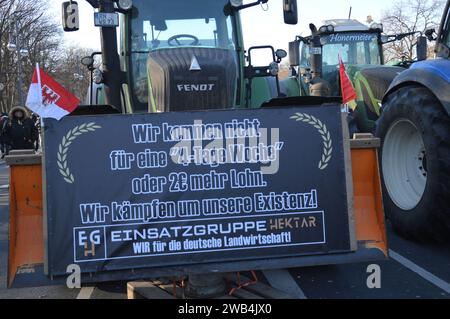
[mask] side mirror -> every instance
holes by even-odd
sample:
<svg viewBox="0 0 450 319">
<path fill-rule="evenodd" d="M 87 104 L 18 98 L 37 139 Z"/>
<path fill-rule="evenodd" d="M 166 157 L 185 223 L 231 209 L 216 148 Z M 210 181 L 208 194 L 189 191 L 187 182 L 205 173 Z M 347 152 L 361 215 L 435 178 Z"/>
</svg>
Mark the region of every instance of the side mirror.
<svg viewBox="0 0 450 319">
<path fill-rule="evenodd" d="M 421 36 L 417 38 L 417 48 L 416 46 L 417 54 L 417 60 L 419 61 L 423 61 L 427 59 L 428 48 L 427 41 L 427 37 L 423 36 Z"/>
<path fill-rule="evenodd" d="M 296 25 L 298 22 L 297 0 L 283 0 L 283 2 L 284 20 L 286 24 Z"/>
<path fill-rule="evenodd" d="M 69 32 L 78 31 L 79 29 L 79 13 L 78 6 L 77 2 L 73 1 L 62 2 L 62 20 L 63 28 L 65 32 Z"/>
<path fill-rule="evenodd" d="M 299 65 L 300 57 L 300 48 L 299 50 L 300 42 L 298 41 L 292 41 L 294 42 L 289 42 L 289 62 L 291 67 L 297 66 Z"/>
</svg>

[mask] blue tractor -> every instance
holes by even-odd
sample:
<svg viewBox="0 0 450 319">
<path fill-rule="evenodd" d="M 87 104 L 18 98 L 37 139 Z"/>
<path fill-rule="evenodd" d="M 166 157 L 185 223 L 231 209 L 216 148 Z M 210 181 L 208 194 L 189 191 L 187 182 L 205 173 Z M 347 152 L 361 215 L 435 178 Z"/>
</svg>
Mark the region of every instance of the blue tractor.
<svg viewBox="0 0 450 319">
<path fill-rule="evenodd" d="M 380 157 L 385 209 L 394 229 L 406 237 L 420 241 L 447 241 L 450 237 L 450 59 L 450 0 L 446 4 L 442 21 L 436 39 L 430 31 L 427 36 L 436 40 L 436 59 L 414 63 L 411 67 L 398 75 L 393 81 L 384 97 L 382 114 L 377 124 L 377 135 L 382 141 Z"/>
</svg>

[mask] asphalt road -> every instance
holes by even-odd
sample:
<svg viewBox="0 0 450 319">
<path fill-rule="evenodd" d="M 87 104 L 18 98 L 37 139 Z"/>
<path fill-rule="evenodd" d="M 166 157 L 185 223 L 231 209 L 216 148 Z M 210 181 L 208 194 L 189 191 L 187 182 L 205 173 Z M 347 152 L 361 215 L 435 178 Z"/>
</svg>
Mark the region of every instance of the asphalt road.
<svg viewBox="0 0 450 319">
<path fill-rule="evenodd" d="M 362 298 L 366 299 L 395 298 L 414 298 L 450 299 L 450 244 L 442 245 L 423 245 L 407 241 L 396 235 L 388 224 L 388 236 L 391 253 L 390 260 L 377 263 L 381 271 L 380 282 L 382 286 L 378 289 L 371 289 L 367 287 L 367 269 L 370 264 L 357 264 L 314 267 L 261 272 L 257 273 L 258 279 L 263 282 L 285 291 L 299 298 L 317 299 L 340 298 L 349 299 Z M 118 282 L 104 283 L 79 289 L 69 289 L 65 286 L 57 285 L 33 288 L 24 288 L 6 289 L 6 278 L 8 226 L 8 167 L 0 161 L 0 299 L 7 298 L 23 298 L 94 299 L 126 299 L 126 282 Z"/>
</svg>

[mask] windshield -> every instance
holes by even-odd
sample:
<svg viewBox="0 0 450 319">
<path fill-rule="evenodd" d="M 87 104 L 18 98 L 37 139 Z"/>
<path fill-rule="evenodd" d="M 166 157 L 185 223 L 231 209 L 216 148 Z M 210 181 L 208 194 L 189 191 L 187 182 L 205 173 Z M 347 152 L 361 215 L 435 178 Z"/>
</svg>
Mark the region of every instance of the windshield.
<svg viewBox="0 0 450 319">
<path fill-rule="evenodd" d="M 334 34 L 324 37 L 321 39 L 323 46 L 323 62 L 324 66 L 329 65 L 339 65 L 339 55 L 345 64 L 360 65 L 374 64 L 377 65 L 381 64 L 381 59 L 378 34 L 374 33 L 343 33 L 339 34 Z"/>
<path fill-rule="evenodd" d="M 163 49 L 175 49 L 181 47 L 195 47 L 216 48 L 234 50 L 236 42 L 233 25 L 233 17 L 224 15 L 224 9 L 229 0 L 174 0 L 170 1 L 148 0 L 135 0 L 130 26 L 131 52 L 131 63 L 132 85 L 135 111 L 148 111 L 148 88 L 147 59 L 150 52 Z"/>
<path fill-rule="evenodd" d="M 152 50 L 160 48 L 165 48 L 181 46 L 197 46 L 227 48 L 234 48 L 234 44 L 231 23 L 231 18 L 224 15 L 224 7 L 227 1 L 221 0 L 206 1 L 194 0 L 187 1 L 183 0 L 162 2 L 154 0 L 152 1 L 139 1 L 136 5 L 136 13 L 133 17 L 132 22 L 132 46 L 133 50 Z"/>
</svg>

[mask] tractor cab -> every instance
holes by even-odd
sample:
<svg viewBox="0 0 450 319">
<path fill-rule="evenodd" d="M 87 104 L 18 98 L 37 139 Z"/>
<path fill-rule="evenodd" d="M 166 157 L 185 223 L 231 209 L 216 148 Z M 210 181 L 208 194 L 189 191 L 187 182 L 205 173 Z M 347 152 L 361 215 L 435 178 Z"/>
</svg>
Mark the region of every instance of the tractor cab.
<svg viewBox="0 0 450 319">
<path fill-rule="evenodd" d="M 302 95 L 341 96 L 341 90 L 339 66 L 339 58 L 343 61 L 350 79 L 357 93 L 355 115 L 358 131 L 364 133 L 374 133 L 375 124 L 381 113 L 381 101 L 386 91 L 394 78 L 412 63 L 404 63 L 398 66 L 392 66 L 384 65 L 383 45 L 387 43 L 400 40 L 408 36 L 414 36 L 417 32 L 392 35 L 384 35 L 382 24 L 373 23 L 369 26 L 354 20 L 346 19 L 324 20 L 324 25 L 318 29 L 311 23 L 311 36 L 305 37 L 297 36 L 296 40 L 290 43 L 290 63 Z M 426 38 L 419 37 L 417 46 L 418 60 L 426 58 Z"/>
<path fill-rule="evenodd" d="M 243 35 L 239 11 L 252 7 L 267 4 L 269 0 L 257 0 L 245 3 L 241 0 L 174 0 L 162 2 L 157 0 L 86 0 L 98 11 L 95 13 L 96 25 L 101 28 L 102 56 L 102 69 L 95 70 L 91 64 L 94 82 L 102 87 L 104 99 L 91 95 L 88 105 L 97 105 L 96 101 L 100 99 L 120 113 L 147 113 L 215 109 L 224 109 L 255 106 L 260 107 L 262 103 L 281 94 L 278 80 L 279 62 L 288 55 L 284 50 L 276 50 L 271 46 L 258 46 L 244 50 Z M 77 14 L 77 4 L 66 1 L 63 5 L 64 31 L 78 31 L 78 26 L 71 26 Z M 284 23 L 289 24 L 297 24 L 298 17 L 296 0 L 285 0 L 283 4 Z M 262 67 L 252 65 L 251 53 L 259 49 L 270 49 L 272 53 L 272 60 Z M 254 78 L 275 78 L 276 90 L 266 87 L 262 90 L 251 90 Z M 116 27 L 118 27 L 121 35 L 117 36 Z"/>
<path fill-rule="evenodd" d="M 330 95 L 335 96 L 340 96 L 339 73 L 339 56 L 349 70 L 350 76 L 354 75 L 358 69 L 374 66 L 378 66 L 383 63 L 382 42 L 381 36 L 382 26 L 378 24 L 374 24 L 369 27 L 355 20 L 338 19 L 324 21 L 324 25 L 317 31 L 316 35 L 320 37 L 320 42 L 322 53 L 322 77 L 330 86 Z M 315 54 L 310 45 L 313 36 L 304 39 L 300 43 L 300 57 L 299 72 L 303 77 L 311 77 L 311 53 Z M 305 85 L 308 81 L 302 82 Z M 303 91 L 307 88 L 303 86 Z"/>
</svg>

